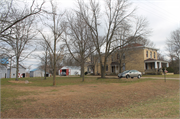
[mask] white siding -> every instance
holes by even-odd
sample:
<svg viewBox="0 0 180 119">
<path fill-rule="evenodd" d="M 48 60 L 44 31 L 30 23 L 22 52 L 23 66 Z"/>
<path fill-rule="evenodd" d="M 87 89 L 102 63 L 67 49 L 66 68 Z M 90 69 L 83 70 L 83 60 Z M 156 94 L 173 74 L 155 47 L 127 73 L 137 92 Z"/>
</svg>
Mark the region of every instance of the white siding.
<svg viewBox="0 0 180 119">
<path fill-rule="evenodd" d="M 69 69 L 69 75 L 75 75 L 75 72 L 77 72 L 79 76 L 81 73 L 80 67 L 76 66 L 65 66 L 61 68 L 58 73 L 59 73 L 60 76 L 60 70 L 63 69 Z"/>
<path fill-rule="evenodd" d="M 7 68 L 4 66 L 0 66 L 0 78 L 7 78 Z"/>
<path fill-rule="evenodd" d="M 16 78 L 16 68 L 11 68 L 11 78 Z M 21 74 L 26 73 L 26 70 L 23 68 L 19 67 L 19 72 L 17 72 Z M 10 78 L 10 69 L 8 69 L 7 73 L 8 71 L 8 78 Z"/>
<path fill-rule="evenodd" d="M 44 77 L 44 71 L 40 70 L 36 70 L 34 71 L 30 71 L 30 77 Z"/>
<path fill-rule="evenodd" d="M 76 71 L 77 72 L 79 76 L 81 73 L 81 72 L 82 71 L 73 69 L 71 70 L 70 71 L 70 75 L 75 75 Z"/>
<path fill-rule="evenodd" d="M 35 70 L 37 71 L 34 71 L 33 77 L 44 77 L 44 72 L 40 70 Z"/>
</svg>

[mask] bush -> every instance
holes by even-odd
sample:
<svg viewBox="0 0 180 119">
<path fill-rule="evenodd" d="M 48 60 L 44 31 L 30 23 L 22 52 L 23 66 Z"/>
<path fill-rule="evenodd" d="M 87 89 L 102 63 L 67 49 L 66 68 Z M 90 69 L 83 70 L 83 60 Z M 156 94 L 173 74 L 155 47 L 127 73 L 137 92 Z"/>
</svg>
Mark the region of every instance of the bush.
<svg viewBox="0 0 180 119">
<path fill-rule="evenodd" d="M 89 74 L 87 73 L 89 72 L 85 72 L 85 75 Z"/>
<path fill-rule="evenodd" d="M 174 69 L 172 67 L 168 67 L 166 70 L 169 72 L 167 73 L 174 73 Z"/>
</svg>

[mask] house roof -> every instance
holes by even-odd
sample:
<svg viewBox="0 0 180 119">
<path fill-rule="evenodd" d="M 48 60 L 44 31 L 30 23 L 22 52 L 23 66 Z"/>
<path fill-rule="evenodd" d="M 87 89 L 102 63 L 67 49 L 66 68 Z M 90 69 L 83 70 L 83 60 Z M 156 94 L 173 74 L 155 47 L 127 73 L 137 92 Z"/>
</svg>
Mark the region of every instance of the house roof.
<svg viewBox="0 0 180 119">
<path fill-rule="evenodd" d="M 126 45 L 121 48 L 118 49 L 120 50 L 124 48 L 146 48 L 155 50 L 159 50 L 158 49 L 150 47 L 148 47 L 142 44 L 136 43 L 134 43 Z"/>
<path fill-rule="evenodd" d="M 31 72 L 39 70 L 44 72 L 44 71 L 38 68 L 34 69 L 29 72 Z M 47 71 L 46 74 L 49 74 Z"/>
<path fill-rule="evenodd" d="M 40 70 L 37 68 L 32 70 L 30 71 L 33 71 Z"/>
<path fill-rule="evenodd" d="M 0 63 L 4 65 L 7 64 L 9 64 L 8 58 L 2 58 L 1 60 L 0 58 Z"/>
<path fill-rule="evenodd" d="M 20 64 L 19 63 L 19 67 L 24 68 L 22 69 L 27 69 L 25 67 Z M 16 68 L 16 65 L 15 65 L 11 67 L 12 68 Z M 9 69 L 10 69 L 10 68 L 9 68 Z"/>
<path fill-rule="evenodd" d="M 156 62 L 154 61 L 160 62 L 164 62 L 169 63 L 166 61 L 153 59 L 151 58 L 148 59 L 143 61 L 146 62 Z"/>
<path fill-rule="evenodd" d="M 79 66 L 64 66 L 60 69 L 69 69 L 80 70 L 82 68 Z"/>
<path fill-rule="evenodd" d="M 132 43 L 134 44 L 129 44 L 121 48 L 128 48 L 135 47 L 144 46 L 144 45 L 137 43 Z"/>
<path fill-rule="evenodd" d="M 111 66 L 119 65 L 119 63 L 117 62 L 113 62 L 112 61 Z"/>
</svg>

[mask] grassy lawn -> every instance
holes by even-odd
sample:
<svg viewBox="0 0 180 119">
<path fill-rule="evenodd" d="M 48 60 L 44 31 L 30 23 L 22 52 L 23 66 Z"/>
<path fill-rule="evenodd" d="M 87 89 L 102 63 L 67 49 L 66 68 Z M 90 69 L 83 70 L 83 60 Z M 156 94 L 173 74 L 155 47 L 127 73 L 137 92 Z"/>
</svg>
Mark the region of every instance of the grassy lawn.
<svg viewBox="0 0 180 119">
<path fill-rule="evenodd" d="M 25 78 L 19 79 L 19 83 L 13 83 L 14 79 L 1 79 L 1 117 L 4 118 L 163 118 L 167 117 L 171 118 L 175 118 L 179 117 L 179 81 L 175 80 L 170 80 L 166 83 L 161 80 L 151 79 L 136 79 L 138 78 L 130 79 L 114 79 L 108 78 L 104 79 L 100 79 L 96 77 L 86 77 L 84 83 L 80 77 L 57 77 L 56 82 L 56 86 L 52 86 L 52 77 L 50 77 L 45 80 L 41 78 Z M 25 85 L 24 80 L 28 80 L 30 83 Z"/>
<path fill-rule="evenodd" d="M 110 114 L 106 115 L 104 115 L 100 118 L 130 118 L 134 117 L 139 118 L 175 118 L 179 117 L 179 93 L 175 92 L 170 93 L 172 94 L 167 94 L 161 97 L 159 97 L 152 99 L 148 99 L 150 100 L 140 102 L 132 105 L 130 105 L 125 108 L 121 109 L 117 108 L 118 109 L 112 109 Z"/>
<path fill-rule="evenodd" d="M 114 79 L 112 78 L 102 79 L 95 76 L 91 77 L 86 77 L 84 82 L 81 81 L 83 80 L 79 77 L 77 76 L 75 77 L 56 77 L 56 86 L 71 85 L 83 85 L 90 84 L 107 83 L 127 83 L 129 84 L 134 83 L 141 82 L 149 80 L 153 80 L 151 79 L 145 79 L 147 80 L 141 79 L 136 79 L 138 78 L 130 79 L 124 79 L 126 78 L 120 79 L 116 79 L 118 78 Z M 27 79 L 30 83 L 29 84 L 21 83 L 13 83 L 9 81 L 14 81 L 14 79 L 2 79 L 1 81 L 1 85 L 10 85 L 27 86 L 52 86 L 53 77 L 52 79 L 52 77 L 48 77 L 45 81 L 43 78 L 36 77 L 38 78 L 34 77 L 36 78 L 22 78 L 18 80 L 20 81 L 24 81 L 24 83 Z"/>
</svg>

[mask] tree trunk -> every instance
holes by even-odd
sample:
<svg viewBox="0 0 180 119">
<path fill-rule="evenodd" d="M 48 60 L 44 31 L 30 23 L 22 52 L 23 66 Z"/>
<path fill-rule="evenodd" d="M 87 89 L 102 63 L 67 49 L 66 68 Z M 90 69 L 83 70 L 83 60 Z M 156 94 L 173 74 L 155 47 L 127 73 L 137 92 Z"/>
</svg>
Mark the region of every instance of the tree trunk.
<svg viewBox="0 0 180 119">
<path fill-rule="evenodd" d="M 105 69 L 103 65 L 101 63 L 101 78 L 105 78 Z"/>
<path fill-rule="evenodd" d="M 20 57 L 16 56 L 16 79 L 14 80 L 18 81 L 18 77 L 19 67 L 19 58 Z"/>
<path fill-rule="evenodd" d="M 82 65 L 81 63 L 81 72 L 80 77 L 82 77 L 83 72 Z"/>
<path fill-rule="evenodd" d="M 8 78 L 11 78 L 11 67 L 12 63 L 12 59 L 11 57 L 10 64 L 10 77 Z"/>
<path fill-rule="evenodd" d="M 53 73 L 53 86 L 57 85 L 56 84 L 55 79 L 56 81 L 56 42 L 54 42 L 54 63 L 53 70 L 54 68 Z"/>
<path fill-rule="evenodd" d="M 121 73 L 121 58 L 119 61 L 119 73 Z"/>
<path fill-rule="evenodd" d="M 82 73 L 81 71 L 82 78 L 82 82 L 84 82 L 84 61 L 81 66 L 82 71 L 81 69 Z"/>
<path fill-rule="evenodd" d="M 53 16 L 54 28 L 54 52 L 53 56 L 54 54 L 53 58 L 54 62 L 52 63 L 54 64 L 53 67 L 53 85 L 54 87 L 56 85 L 55 81 L 56 77 L 56 40 L 57 42 L 56 35 L 56 28 L 55 19 L 55 15 L 53 12 Z"/>
<path fill-rule="evenodd" d="M 46 50 L 45 59 L 45 66 L 44 73 L 45 71 L 44 78 L 45 80 L 46 78 L 46 73 L 47 61 L 47 52 Z"/>
</svg>

